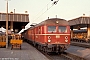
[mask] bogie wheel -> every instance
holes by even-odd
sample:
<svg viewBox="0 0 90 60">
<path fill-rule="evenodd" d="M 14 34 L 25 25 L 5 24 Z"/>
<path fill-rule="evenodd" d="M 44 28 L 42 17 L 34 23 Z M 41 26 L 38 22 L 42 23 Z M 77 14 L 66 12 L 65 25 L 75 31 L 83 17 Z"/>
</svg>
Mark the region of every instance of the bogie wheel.
<svg viewBox="0 0 90 60">
<path fill-rule="evenodd" d="M 39 49 L 42 51 L 43 49 L 41 45 Z"/>
<path fill-rule="evenodd" d="M 45 47 L 45 51 L 47 54 L 47 47 Z"/>
<path fill-rule="evenodd" d="M 44 46 L 43 49 L 44 53 L 46 49 Z"/>
<path fill-rule="evenodd" d="M 40 50 L 40 45 L 38 45 L 38 49 Z"/>
</svg>

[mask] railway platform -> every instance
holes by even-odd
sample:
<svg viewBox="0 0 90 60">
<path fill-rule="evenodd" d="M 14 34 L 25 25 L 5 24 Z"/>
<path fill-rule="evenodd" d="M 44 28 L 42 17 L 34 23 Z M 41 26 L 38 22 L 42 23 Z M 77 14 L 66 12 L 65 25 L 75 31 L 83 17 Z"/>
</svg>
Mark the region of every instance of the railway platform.
<svg viewBox="0 0 90 60">
<path fill-rule="evenodd" d="M 86 48 L 75 46 L 71 46 L 70 44 L 70 47 L 65 51 L 71 54 L 73 54 L 77 56 L 85 58 L 86 60 L 90 60 L 90 48 Z"/>
<path fill-rule="evenodd" d="M 85 43 L 79 42 L 71 42 L 71 45 L 83 47 L 88 48 L 90 48 L 90 43 L 87 43 L 83 42 Z"/>
<path fill-rule="evenodd" d="M 35 48 L 27 43 L 25 42 L 23 43 L 21 48 L 23 49 L 19 50 L 21 49 L 14 49 L 12 51 L 10 46 L 8 49 L 4 48 L 0 48 L 0 60 L 50 60 L 40 52 Z"/>
</svg>

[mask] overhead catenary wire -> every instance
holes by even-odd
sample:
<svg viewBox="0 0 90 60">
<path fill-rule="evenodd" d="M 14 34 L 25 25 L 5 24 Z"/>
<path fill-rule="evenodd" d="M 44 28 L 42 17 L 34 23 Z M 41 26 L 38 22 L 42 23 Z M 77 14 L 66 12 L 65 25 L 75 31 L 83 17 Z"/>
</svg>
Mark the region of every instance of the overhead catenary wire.
<svg viewBox="0 0 90 60">
<path fill-rule="evenodd" d="M 44 8 L 40 10 L 39 13 L 36 14 L 33 20 L 33 22 L 37 19 L 36 18 L 44 9 L 45 8 L 47 7 L 47 11 L 48 10 L 48 6 L 51 2 L 50 0 L 44 7 Z M 29 24 L 30 26 L 30 24 L 29 22 L 26 26 L 26 29 Z M 34 23 L 32 23 L 32 24 L 33 24 Z"/>
<path fill-rule="evenodd" d="M 48 10 L 48 5 L 49 5 L 51 1 L 49 1 L 44 7 L 43 9 L 39 11 L 40 12 L 36 14 L 35 17 L 39 15 L 39 13 L 41 13 L 44 9 L 45 8 L 47 7 Z M 34 18 L 33 22 L 35 20 Z"/>
<path fill-rule="evenodd" d="M 59 0 L 55 1 L 54 1 L 50 7 L 47 6 L 51 3 L 49 2 L 40 12 L 35 16 L 38 16 L 36 19 L 32 20 L 34 21 L 41 17 L 42 15 L 46 13 L 49 9 L 55 5 L 56 5 Z M 42 13 L 42 10 L 46 7 L 48 8 L 40 15 L 39 16 L 38 15 L 41 11 Z"/>
<path fill-rule="evenodd" d="M 39 18 L 50 9 L 53 5 L 50 7 L 38 17 L 34 20 L 37 20 Z"/>
</svg>

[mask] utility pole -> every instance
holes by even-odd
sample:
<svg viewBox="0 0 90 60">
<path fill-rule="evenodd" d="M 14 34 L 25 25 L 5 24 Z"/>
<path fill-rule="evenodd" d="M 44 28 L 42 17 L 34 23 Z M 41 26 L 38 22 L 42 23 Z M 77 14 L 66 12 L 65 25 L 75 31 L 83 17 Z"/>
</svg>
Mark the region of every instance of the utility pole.
<svg viewBox="0 0 90 60">
<path fill-rule="evenodd" d="M 6 7 L 7 11 L 6 16 L 6 48 L 8 48 L 8 0 L 6 0 L 7 6 Z"/>
</svg>

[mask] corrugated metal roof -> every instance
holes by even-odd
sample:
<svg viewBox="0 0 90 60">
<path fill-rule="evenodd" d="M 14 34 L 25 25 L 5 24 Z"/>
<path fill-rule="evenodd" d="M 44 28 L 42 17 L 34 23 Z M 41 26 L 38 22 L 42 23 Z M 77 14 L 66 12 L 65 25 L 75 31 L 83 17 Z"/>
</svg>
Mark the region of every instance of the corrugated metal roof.
<svg viewBox="0 0 90 60">
<path fill-rule="evenodd" d="M 9 17 L 8 21 L 19 22 L 29 22 L 29 14 L 25 14 L 13 13 L 8 13 L 8 19 Z M 6 21 L 6 13 L 0 13 L 0 21 Z"/>
<path fill-rule="evenodd" d="M 70 26 L 82 24 L 90 24 L 90 17 L 85 16 L 81 16 L 81 17 L 74 19 L 68 21 L 70 25 Z"/>
</svg>

